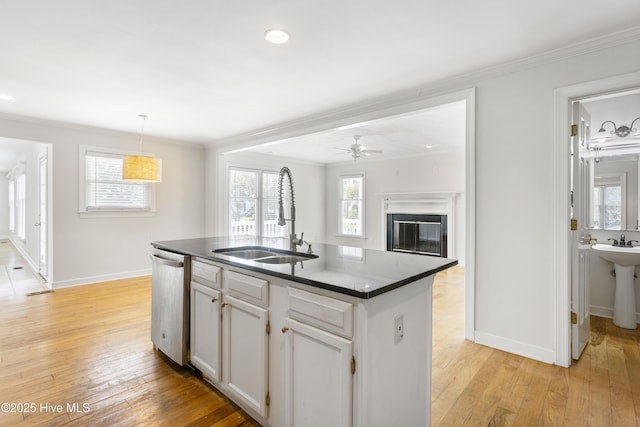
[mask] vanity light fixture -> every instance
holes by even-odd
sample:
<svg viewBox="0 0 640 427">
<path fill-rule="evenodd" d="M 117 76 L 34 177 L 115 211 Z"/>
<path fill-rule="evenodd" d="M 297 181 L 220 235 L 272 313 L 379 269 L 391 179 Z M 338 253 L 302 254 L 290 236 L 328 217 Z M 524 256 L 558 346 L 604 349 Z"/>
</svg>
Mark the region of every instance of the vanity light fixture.
<svg viewBox="0 0 640 427">
<path fill-rule="evenodd" d="M 600 128 L 596 134 L 591 141 L 604 142 L 614 138 L 616 136 L 622 138 L 629 136 L 633 132 L 635 132 L 634 137 L 640 137 L 640 130 L 634 129 L 634 123 L 640 119 L 640 116 L 632 121 L 630 126 L 622 125 L 618 127 L 616 125 L 613 121 L 608 120 L 603 122 Z M 607 131 L 604 126 L 609 123 L 613 125 L 613 130 Z"/>
<path fill-rule="evenodd" d="M 285 30 L 281 29 L 277 29 L 269 29 L 265 31 L 264 36 L 265 40 L 271 43 L 276 44 L 283 44 L 288 42 L 290 38 L 290 34 Z"/>
<path fill-rule="evenodd" d="M 129 156 L 124 157 L 123 160 L 122 179 L 126 181 L 157 183 L 162 181 L 162 163 L 161 159 L 149 156 L 142 155 L 142 144 L 144 133 L 144 124 L 147 118 L 147 115 L 138 115 L 142 120 L 141 131 L 139 145 L 139 155 Z"/>
</svg>

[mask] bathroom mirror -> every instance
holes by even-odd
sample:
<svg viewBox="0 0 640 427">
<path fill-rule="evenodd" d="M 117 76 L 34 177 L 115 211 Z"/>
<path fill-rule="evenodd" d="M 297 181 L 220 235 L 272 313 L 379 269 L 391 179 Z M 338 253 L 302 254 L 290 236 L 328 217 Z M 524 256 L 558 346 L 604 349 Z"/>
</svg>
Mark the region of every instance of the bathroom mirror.
<svg viewBox="0 0 640 427">
<path fill-rule="evenodd" d="M 639 214 L 638 192 L 639 162 L 639 156 L 640 148 L 627 151 L 639 151 L 612 155 L 602 155 L 592 158 L 593 172 L 591 199 L 592 228 L 610 230 L 638 230 Z"/>
</svg>

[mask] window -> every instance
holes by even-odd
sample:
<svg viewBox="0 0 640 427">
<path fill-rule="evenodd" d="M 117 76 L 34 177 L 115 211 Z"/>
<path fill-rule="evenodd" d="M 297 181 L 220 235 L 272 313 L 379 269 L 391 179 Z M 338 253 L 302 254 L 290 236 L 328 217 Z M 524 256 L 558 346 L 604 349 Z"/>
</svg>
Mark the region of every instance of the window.
<svg viewBox="0 0 640 427">
<path fill-rule="evenodd" d="M 14 233 L 16 229 L 15 220 L 15 212 L 16 208 L 15 201 L 15 181 L 12 177 L 7 184 L 9 184 L 8 191 L 9 215 L 9 230 Z"/>
<path fill-rule="evenodd" d="M 339 175 L 338 180 L 339 213 L 338 230 L 339 235 L 358 237 L 364 237 L 364 173 L 357 173 L 359 174 Z"/>
<path fill-rule="evenodd" d="M 136 216 L 152 214 L 155 210 L 154 199 L 155 188 L 151 183 L 122 181 L 122 170 L 123 158 L 129 153 L 97 147 L 80 146 L 80 204 L 79 208 L 81 215 L 94 216 Z"/>
<path fill-rule="evenodd" d="M 623 195 L 626 191 L 626 175 L 616 175 L 618 176 L 598 177 L 594 178 L 593 199 L 593 227 L 608 230 L 620 230 L 626 228 L 625 213 L 626 207 L 624 201 Z"/>
<path fill-rule="evenodd" d="M 601 228 L 609 230 L 621 230 L 621 186 L 612 186 L 604 185 L 602 186 L 594 186 L 594 213 L 593 224 L 594 228 Z"/>
<path fill-rule="evenodd" d="M 26 240 L 26 226 L 25 228 L 26 220 L 26 175 L 23 171 L 16 179 L 15 206 L 15 213 L 16 229 L 18 237 L 22 240 Z"/>
<path fill-rule="evenodd" d="M 229 232 L 230 236 L 249 235 L 257 235 L 271 237 L 283 237 L 288 235 L 289 226 L 277 226 L 279 205 L 278 207 L 278 172 L 247 169 L 229 168 Z M 288 213 L 287 206 L 287 187 L 284 187 L 283 199 L 285 203 L 285 213 Z"/>
</svg>

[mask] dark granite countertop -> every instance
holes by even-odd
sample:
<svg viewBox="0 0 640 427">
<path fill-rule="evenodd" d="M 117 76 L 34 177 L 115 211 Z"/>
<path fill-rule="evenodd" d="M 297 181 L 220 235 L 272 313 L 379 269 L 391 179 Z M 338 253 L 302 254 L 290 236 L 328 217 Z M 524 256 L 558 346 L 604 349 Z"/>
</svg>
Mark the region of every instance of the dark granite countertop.
<svg viewBox="0 0 640 427">
<path fill-rule="evenodd" d="M 316 243 L 312 243 L 313 252 L 318 258 L 292 264 L 269 264 L 252 261 L 213 252 L 220 249 L 258 246 L 282 250 L 289 250 L 289 239 L 281 238 L 241 237 L 213 237 L 153 242 L 150 244 L 157 248 L 192 256 L 204 258 L 237 267 L 364 299 L 371 298 L 457 265 L 457 260 L 335 245 Z M 305 253 L 307 246 L 303 244 L 297 251 Z"/>
</svg>

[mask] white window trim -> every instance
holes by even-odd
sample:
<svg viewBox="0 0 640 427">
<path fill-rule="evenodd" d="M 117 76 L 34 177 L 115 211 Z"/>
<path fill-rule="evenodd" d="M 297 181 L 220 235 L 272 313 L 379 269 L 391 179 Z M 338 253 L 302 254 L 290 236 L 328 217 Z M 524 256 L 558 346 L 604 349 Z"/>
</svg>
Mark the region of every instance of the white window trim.
<svg viewBox="0 0 640 427">
<path fill-rule="evenodd" d="M 366 234 L 366 175 L 364 171 L 360 172 L 344 173 L 337 174 L 336 186 L 337 188 L 336 198 L 337 206 L 336 212 L 337 216 L 337 228 L 336 237 L 356 239 L 367 239 Z M 341 210 L 342 192 L 341 183 L 344 178 L 349 178 L 352 177 L 362 177 L 362 235 L 345 234 L 341 233 L 341 218 L 342 214 Z"/>
<path fill-rule="evenodd" d="M 85 145 L 79 145 L 79 153 L 78 162 L 79 168 L 78 183 L 78 213 L 81 218 L 113 218 L 136 217 L 151 217 L 156 215 L 156 186 L 150 183 L 149 198 L 150 205 L 149 209 L 132 209 L 120 208 L 91 210 L 87 210 L 86 201 L 86 162 L 85 157 L 88 152 L 93 152 L 116 155 L 141 155 L 154 157 L 154 153 L 143 153 L 136 151 L 130 151 L 111 148 Z"/>
</svg>

